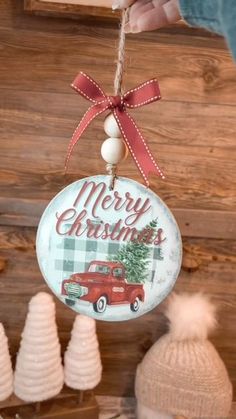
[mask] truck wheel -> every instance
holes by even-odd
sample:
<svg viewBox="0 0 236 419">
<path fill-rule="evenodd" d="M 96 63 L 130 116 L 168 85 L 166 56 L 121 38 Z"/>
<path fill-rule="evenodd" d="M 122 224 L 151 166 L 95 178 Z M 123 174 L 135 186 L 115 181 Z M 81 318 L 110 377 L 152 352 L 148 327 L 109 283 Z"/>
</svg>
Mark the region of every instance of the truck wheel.
<svg viewBox="0 0 236 419">
<path fill-rule="evenodd" d="M 65 297 L 65 302 L 69 307 L 70 305 L 70 307 L 75 305 L 76 301 L 74 299 L 66 298 Z"/>
<path fill-rule="evenodd" d="M 93 302 L 93 307 L 95 312 L 99 313 L 103 313 L 105 311 L 107 304 L 107 300 L 106 296 L 101 296 L 94 304 Z"/>
<path fill-rule="evenodd" d="M 140 304 L 140 300 L 137 296 L 133 303 L 130 304 L 131 311 L 136 312 L 139 310 Z"/>
</svg>

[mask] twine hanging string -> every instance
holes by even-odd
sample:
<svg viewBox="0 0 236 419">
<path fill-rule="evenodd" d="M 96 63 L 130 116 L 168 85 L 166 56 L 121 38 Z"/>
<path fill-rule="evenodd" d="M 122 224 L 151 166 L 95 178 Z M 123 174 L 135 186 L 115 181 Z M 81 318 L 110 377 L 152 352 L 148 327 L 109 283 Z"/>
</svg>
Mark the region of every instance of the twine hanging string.
<svg viewBox="0 0 236 419">
<path fill-rule="evenodd" d="M 118 47 L 118 51 L 117 66 L 115 74 L 114 83 L 114 94 L 117 95 L 122 95 L 122 84 L 124 71 L 125 63 L 125 46 L 126 34 L 124 29 L 127 22 L 128 22 L 129 16 L 129 8 L 128 8 L 124 10 L 123 9 L 122 14 L 120 28 L 119 40 Z"/>
<path fill-rule="evenodd" d="M 122 89 L 122 84 L 124 72 L 125 64 L 125 46 L 126 34 L 124 28 L 129 18 L 129 8 L 122 11 L 118 46 L 118 51 L 117 64 L 114 81 L 114 94 L 121 96 L 123 92 Z M 115 180 L 117 177 L 116 173 L 117 165 L 109 163 L 106 165 L 106 169 L 111 178 L 109 187 L 110 191 L 114 189 Z"/>
</svg>

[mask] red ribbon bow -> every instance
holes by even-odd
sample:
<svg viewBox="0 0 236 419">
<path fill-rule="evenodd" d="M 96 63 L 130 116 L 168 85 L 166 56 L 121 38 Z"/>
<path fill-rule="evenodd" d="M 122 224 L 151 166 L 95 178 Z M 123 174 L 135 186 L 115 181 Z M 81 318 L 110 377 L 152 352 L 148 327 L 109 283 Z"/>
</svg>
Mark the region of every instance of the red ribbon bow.
<svg viewBox="0 0 236 419">
<path fill-rule="evenodd" d="M 158 83 L 156 79 L 152 79 L 143 83 L 135 88 L 128 91 L 123 96 L 107 96 L 95 81 L 85 73 L 81 72 L 73 82 L 72 87 L 81 95 L 93 103 L 86 112 L 76 129 L 69 144 L 65 166 L 67 168 L 70 157 L 74 147 L 85 130 L 93 120 L 97 116 L 107 110 L 111 111 L 115 118 L 127 146 L 140 172 L 144 179 L 147 186 L 149 185 L 148 178 L 149 173 L 154 173 L 163 178 L 165 177 L 156 163 L 147 144 L 146 143 L 134 120 L 126 110 L 143 106 L 158 100 L 161 98 Z"/>
</svg>

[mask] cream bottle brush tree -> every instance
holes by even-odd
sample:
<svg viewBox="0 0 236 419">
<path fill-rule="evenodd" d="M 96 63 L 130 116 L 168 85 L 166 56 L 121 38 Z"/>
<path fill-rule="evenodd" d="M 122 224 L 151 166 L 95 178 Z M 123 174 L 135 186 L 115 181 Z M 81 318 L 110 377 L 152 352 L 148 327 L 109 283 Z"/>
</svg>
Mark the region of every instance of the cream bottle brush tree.
<svg viewBox="0 0 236 419">
<path fill-rule="evenodd" d="M 55 396 L 61 391 L 64 379 L 63 374 L 63 369 L 61 359 L 61 351 L 55 318 L 55 304 L 51 295 L 41 292 L 33 297 L 29 304 L 29 308 L 23 332 L 19 351 L 17 357 L 16 367 L 14 379 L 14 392 L 18 397 L 27 402 L 39 402 Z"/>
<path fill-rule="evenodd" d="M 68 387 L 79 390 L 87 390 L 95 388 L 101 379 L 102 368 L 98 342 L 96 334 L 96 324 L 95 320 L 83 315 L 77 315 L 74 322 L 70 340 L 64 357 L 64 368 L 65 382 Z"/>
<path fill-rule="evenodd" d="M 11 360 L 9 352 L 8 343 L 8 339 L 7 339 L 3 325 L 0 322 L 0 378 L 0 401 L 4 401 L 5 400 L 12 394 L 13 390 L 13 373 Z"/>
</svg>

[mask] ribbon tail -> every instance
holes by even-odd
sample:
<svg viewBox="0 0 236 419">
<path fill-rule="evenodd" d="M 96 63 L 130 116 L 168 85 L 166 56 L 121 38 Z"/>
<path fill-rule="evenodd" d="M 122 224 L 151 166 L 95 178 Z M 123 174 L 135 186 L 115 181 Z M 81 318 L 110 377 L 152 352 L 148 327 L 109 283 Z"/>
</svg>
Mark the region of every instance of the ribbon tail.
<svg viewBox="0 0 236 419">
<path fill-rule="evenodd" d="M 157 164 L 146 142 L 138 128 L 134 120 L 125 110 L 121 111 L 116 108 L 113 110 L 113 114 L 118 124 L 121 131 L 122 135 L 133 158 L 147 186 L 149 186 L 149 182 L 148 179 L 149 173 L 153 173 L 159 176 L 163 179 L 165 178 L 163 173 Z"/>
<path fill-rule="evenodd" d="M 66 173 L 71 155 L 73 150 L 83 133 L 90 124 L 96 117 L 107 109 L 108 109 L 108 105 L 104 103 L 97 104 L 93 105 L 87 110 L 74 132 L 69 144 L 66 157 L 65 164 L 65 173 Z"/>
<path fill-rule="evenodd" d="M 159 85 L 156 79 L 152 79 L 150 80 L 145 82 L 133 89 L 128 91 L 124 94 L 124 99 L 127 108 L 134 108 L 146 105 L 161 99 L 161 95 Z"/>
</svg>

